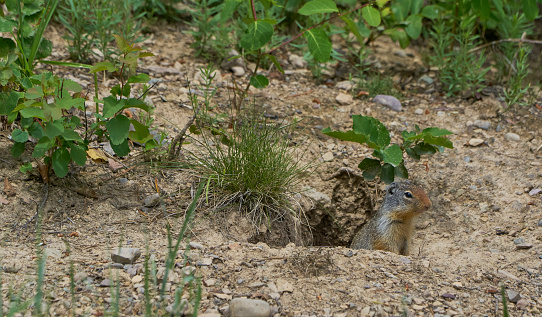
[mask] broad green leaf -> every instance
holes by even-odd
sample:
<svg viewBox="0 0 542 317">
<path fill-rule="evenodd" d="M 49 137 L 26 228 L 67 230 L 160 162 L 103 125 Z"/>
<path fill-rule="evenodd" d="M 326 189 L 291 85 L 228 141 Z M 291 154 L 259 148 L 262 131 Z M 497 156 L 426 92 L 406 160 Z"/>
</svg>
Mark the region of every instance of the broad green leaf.
<svg viewBox="0 0 542 317">
<path fill-rule="evenodd" d="M 77 145 L 72 142 L 67 142 L 69 147 L 70 147 L 70 156 L 73 161 L 80 166 L 84 166 L 86 162 L 87 158 L 86 147 L 79 145 Z"/>
<path fill-rule="evenodd" d="M 363 45 L 363 37 L 360 32 L 356 23 L 351 20 L 345 16 L 342 16 L 341 19 L 345 22 L 352 33 L 356 38 L 361 45 Z"/>
<path fill-rule="evenodd" d="M 388 131 L 384 125 L 379 121 L 375 118 L 366 116 L 358 115 L 352 115 L 353 123 L 353 130 L 357 133 L 365 135 L 367 139 L 366 141 L 369 146 L 374 149 L 384 148 L 389 145 L 391 139 Z"/>
<path fill-rule="evenodd" d="M 58 120 L 62 118 L 62 109 L 55 103 L 47 103 L 47 102 L 44 98 L 42 101 L 42 105 L 44 113 L 45 119 L 49 121 L 52 120 Z"/>
<path fill-rule="evenodd" d="M 12 29 L 17 26 L 17 23 L 13 21 L 9 20 L 2 16 L 0 16 L 0 33 L 10 33 L 14 30 Z"/>
<path fill-rule="evenodd" d="M 105 119 L 112 117 L 118 112 L 124 108 L 125 104 L 125 99 L 117 100 L 114 96 L 111 96 L 104 98 L 103 115 Z"/>
<path fill-rule="evenodd" d="M 4 58 L 6 57 L 15 50 L 16 46 L 15 42 L 11 39 L 2 37 L 0 37 L 0 58 Z M 1 31 L 0 29 L 0 32 L 7 32 L 5 31 Z"/>
<path fill-rule="evenodd" d="M 13 141 L 18 142 L 25 142 L 28 140 L 28 136 L 29 136 L 27 131 L 23 131 L 19 129 L 14 129 L 11 135 Z"/>
<path fill-rule="evenodd" d="M 362 8 L 362 15 L 365 20 L 369 25 L 373 27 L 377 27 L 379 26 L 381 21 L 380 12 L 376 9 L 370 6 L 366 6 Z"/>
<path fill-rule="evenodd" d="M 126 39 L 119 35 L 115 34 L 113 34 L 114 37 L 118 48 L 120 52 L 124 53 L 128 53 L 131 49 L 131 48 L 130 44 L 126 41 Z"/>
<path fill-rule="evenodd" d="M 51 139 L 53 139 L 57 136 L 61 135 L 64 131 L 65 129 L 61 121 L 56 120 L 56 121 L 48 123 L 45 129 L 45 135 Z"/>
<path fill-rule="evenodd" d="M 415 15 L 420 13 L 421 9 L 423 6 L 424 0 L 412 0 L 411 6 L 411 10 L 410 11 L 412 15 Z"/>
<path fill-rule="evenodd" d="M 145 150 L 147 150 L 147 151 L 155 148 L 158 147 L 158 144 L 155 139 L 153 139 L 149 140 L 149 141 L 145 143 Z"/>
<path fill-rule="evenodd" d="M 384 34 L 388 35 L 393 40 L 399 42 L 401 48 L 406 48 L 408 45 L 410 41 L 407 35 L 404 30 L 396 28 L 392 28 L 384 30 Z"/>
<path fill-rule="evenodd" d="M 262 75 L 255 75 L 257 76 L 252 76 L 250 79 L 250 83 L 253 87 L 258 88 L 264 88 L 268 86 L 269 85 L 269 81 L 268 78 Z"/>
<path fill-rule="evenodd" d="M 107 70 L 108 72 L 112 72 L 116 71 L 116 67 L 110 62 L 99 62 L 89 69 L 90 74 L 91 73 L 94 73 Z"/>
<path fill-rule="evenodd" d="M 416 151 L 412 148 L 406 148 L 405 151 L 409 157 L 413 158 L 414 159 L 419 160 L 421 159 L 420 155 L 416 153 Z"/>
<path fill-rule="evenodd" d="M 19 99 L 21 97 L 21 93 L 18 93 L 14 91 L 9 91 L 11 92 L 1 92 L 0 95 L 0 115 L 7 115 L 11 113 L 16 107 Z"/>
<path fill-rule="evenodd" d="M 56 100 L 57 105 L 62 109 L 66 109 L 67 110 L 72 108 L 73 107 L 80 109 L 84 109 L 84 105 L 85 99 L 81 98 L 72 98 L 72 97 L 68 95 L 63 97 Z"/>
<path fill-rule="evenodd" d="M 438 18 L 440 12 L 442 12 L 442 8 L 436 5 L 434 5 L 424 6 L 421 12 L 421 15 L 429 19 L 434 19 Z"/>
<path fill-rule="evenodd" d="M 45 133 L 43 128 L 42 127 L 38 122 L 34 122 L 27 130 L 31 136 L 39 140 L 43 137 Z"/>
<path fill-rule="evenodd" d="M 332 48 L 332 45 L 328 38 L 326 33 L 320 29 L 312 29 L 314 30 L 309 30 L 304 33 L 304 36 L 308 41 L 309 50 L 311 54 L 317 62 L 326 62 L 329 60 Z"/>
<path fill-rule="evenodd" d="M 369 158 L 365 158 L 362 162 L 359 163 L 358 167 L 359 169 L 364 171 L 365 170 L 373 169 L 381 166 L 381 164 L 379 160 L 377 160 Z"/>
<path fill-rule="evenodd" d="M 418 143 L 413 149 L 416 153 L 417 154 L 421 156 L 421 155 L 432 154 L 436 153 L 437 151 L 435 147 L 429 144 L 425 143 Z"/>
<path fill-rule="evenodd" d="M 29 99 L 33 99 L 42 98 L 44 95 L 43 88 L 40 86 L 35 86 L 29 89 L 28 89 L 25 95 L 26 98 Z"/>
<path fill-rule="evenodd" d="M 404 162 L 399 165 L 395 167 L 395 176 L 404 179 L 408 179 L 408 171 L 405 166 L 404 163 Z"/>
<path fill-rule="evenodd" d="M 482 21 L 487 21 L 490 15 L 490 5 L 489 0 L 480 0 L 480 17 Z"/>
<path fill-rule="evenodd" d="M 272 36 L 274 31 L 272 25 L 267 22 L 263 21 L 253 21 L 248 27 L 248 28 L 242 36 L 240 40 L 240 46 L 245 49 L 251 51 L 257 50 L 264 46 L 267 42 L 268 43 Z"/>
<path fill-rule="evenodd" d="M 388 0 L 376 0 L 376 3 L 378 7 L 382 9 L 386 4 L 386 3 L 390 1 Z"/>
<path fill-rule="evenodd" d="M 382 151 L 383 157 L 383 161 L 384 163 L 388 163 L 394 166 L 394 167 L 400 165 L 403 160 L 402 151 L 401 149 L 398 145 L 394 144 Z"/>
<path fill-rule="evenodd" d="M 407 18 L 407 21 L 408 25 L 405 29 L 406 32 L 411 39 L 416 39 L 420 36 L 422 29 L 422 17 L 419 15 L 412 15 Z"/>
<path fill-rule="evenodd" d="M 411 1 L 409 0 L 397 0 L 396 2 L 395 0 L 391 6 L 391 9 L 394 15 L 394 17 L 397 22 L 401 22 L 405 20 L 409 14 L 409 13 L 411 6 Z"/>
<path fill-rule="evenodd" d="M 129 144 L 127 138 L 125 141 L 118 145 L 111 143 L 111 146 L 116 154 L 120 157 L 122 157 L 128 155 L 130 152 Z"/>
<path fill-rule="evenodd" d="M 153 138 L 153 134 L 150 134 L 148 126 L 142 124 L 136 120 L 130 120 L 130 122 L 133 126 L 134 127 L 134 131 L 130 131 L 128 135 L 128 136 L 132 141 L 137 142 L 143 144 Z"/>
<path fill-rule="evenodd" d="M 434 127 L 428 127 L 430 128 L 423 129 L 422 134 L 426 135 L 430 135 L 435 137 L 440 136 L 451 135 L 454 133 L 446 129 L 442 129 Z"/>
<path fill-rule="evenodd" d="M 19 157 L 24 153 L 25 149 L 25 143 L 23 142 L 17 142 L 15 143 L 14 143 L 11 149 L 11 153 L 14 158 L 18 158 Z"/>
<path fill-rule="evenodd" d="M 130 120 L 123 115 L 117 115 L 116 117 L 112 118 L 105 124 L 110 136 L 111 145 L 119 145 L 127 140 L 130 126 Z"/>
<path fill-rule="evenodd" d="M 367 139 L 365 135 L 361 134 L 359 134 L 351 130 L 349 131 L 344 132 L 340 131 L 331 131 L 329 127 L 325 129 L 321 132 L 327 135 L 341 140 L 348 141 L 356 142 L 361 144 L 365 143 Z"/>
<path fill-rule="evenodd" d="M 242 0 L 224 0 L 224 5 L 220 13 L 220 18 L 219 22 L 224 23 L 230 19 L 231 19 L 238 6 L 242 3 Z"/>
<path fill-rule="evenodd" d="M 136 98 L 130 98 L 126 100 L 126 104 L 125 105 L 122 109 L 131 108 L 138 108 L 148 112 L 150 111 L 150 107 L 143 101 Z"/>
<path fill-rule="evenodd" d="M 73 130 L 69 129 L 64 129 L 66 130 L 62 133 L 62 137 L 66 140 L 73 141 L 83 142 L 83 141 L 79 134 Z"/>
<path fill-rule="evenodd" d="M 39 140 L 33 151 L 32 156 L 34 158 L 39 158 L 44 156 L 46 152 L 54 146 L 54 144 L 53 140 L 49 139 L 49 138 L 45 136 L 40 139 Z"/>
<path fill-rule="evenodd" d="M 384 183 L 389 184 L 393 182 L 395 177 L 395 167 L 390 164 L 387 163 L 383 165 L 381 171 L 380 178 Z"/>
<path fill-rule="evenodd" d="M 430 145 L 442 146 L 448 148 L 453 149 L 453 143 L 445 137 L 434 137 L 427 135 L 423 138 L 423 139 L 425 143 L 432 144 Z"/>
<path fill-rule="evenodd" d="M 24 164 L 19 167 L 19 170 L 24 174 L 32 170 L 32 163 L 28 162 Z"/>
<path fill-rule="evenodd" d="M 298 13 L 302 15 L 309 15 L 327 13 L 338 12 L 338 9 L 334 1 L 330 0 L 314 0 L 308 2 L 300 9 L 299 9 Z"/>
<path fill-rule="evenodd" d="M 70 155 L 67 149 L 65 148 L 59 148 L 54 151 L 54 152 L 52 156 L 52 166 L 54 170 L 56 176 L 61 178 L 67 175 L 68 171 L 69 171 L 68 166 L 71 160 Z"/>
<path fill-rule="evenodd" d="M 150 79 L 149 75 L 144 73 L 142 73 L 130 77 L 127 82 L 127 84 L 134 83 L 147 83 Z"/>
<path fill-rule="evenodd" d="M 373 168 L 365 170 L 364 170 L 362 174 L 365 180 L 371 181 L 375 179 L 380 173 L 382 168 L 383 167 L 380 166 Z"/>
<path fill-rule="evenodd" d="M 67 90 L 70 91 L 77 93 L 82 91 L 82 87 L 77 83 L 73 81 L 68 79 L 64 79 L 62 82 L 62 87 Z"/>
</svg>

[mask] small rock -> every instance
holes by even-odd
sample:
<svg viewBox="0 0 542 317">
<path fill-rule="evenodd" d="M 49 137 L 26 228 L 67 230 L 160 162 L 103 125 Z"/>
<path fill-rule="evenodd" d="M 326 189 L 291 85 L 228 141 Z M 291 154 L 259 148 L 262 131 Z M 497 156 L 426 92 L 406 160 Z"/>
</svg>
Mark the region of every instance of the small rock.
<svg viewBox="0 0 542 317">
<path fill-rule="evenodd" d="M 210 278 L 209 279 L 203 280 L 204 285 L 208 287 L 214 286 L 216 283 L 217 282 L 216 279 Z"/>
<path fill-rule="evenodd" d="M 168 67 L 156 66 L 153 65 L 145 67 L 148 69 L 148 70 L 157 74 L 172 75 L 181 75 L 181 72 L 178 70 L 172 67 Z"/>
<path fill-rule="evenodd" d="M 457 289 L 462 289 L 463 287 L 462 283 L 460 282 L 456 282 L 452 283 L 452 286 Z"/>
<path fill-rule="evenodd" d="M 189 244 L 190 247 L 194 249 L 199 249 L 199 250 L 203 249 L 203 245 L 197 242 L 191 241 Z"/>
<path fill-rule="evenodd" d="M 141 251 L 139 249 L 135 248 L 117 248 L 119 249 L 114 249 L 111 253 L 111 257 L 112 261 L 116 263 L 127 264 L 131 264 L 135 262 L 141 255 Z"/>
<path fill-rule="evenodd" d="M 153 207 L 157 205 L 160 201 L 160 194 L 158 193 L 156 193 L 145 197 L 144 201 L 144 205 L 147 207 Z"/>
<path fill-rule="evenodd" d="M 324 161 L 324 162 L 328 162 L 333 160 L 334 158 L 333 154 L 330 150 L 330 152 L 326 152 L 322 157 Z"/>
<path fill-rule="evenodd" d="M 265 286 L 265 284 L 261 282 L 256 282 L 249 284 L 248 287 L 251 288 L 259 288 Z"/>
<path fill-rule="evenodd" d="M 336 88 L 341 89 L 348 91 L 350 91 L 353 87 L 353 82 L 351 81 L 341 81 L 336 84 Z"/>
<path fill-rule="evenodd" d="M 270 305 L 266 302 L 261 300 L 257 300 L 241 298 L 236 298 L 231 301 L 229 309 L 231 317 L 269 317 L 271 314 L 271 310 Z"/>
<path fill-rule="evenodd" d="M 78 283 L 84 280 L 88 277 L 87 273 L 83 272 L 78 272 L 74 275 L 73 279 L 75 283 Z"/>
<path fill-rule="evenodd" d="M 141 282 L 143 279 L 144 278 L 140 275 L 137 275 L 133 276 L 131 280 L 133 284 L 134 283 L 135 284 Z"/>
<path fill-rule="evenodd" d="M 126 184 L 128 182 L 127 178 L 118 178 L 117 181 L 121 184 Z"/>
<path fill-rule="evenodd" d="M 341 105 L 348 105 L 352 103 L 353 101 L 353 97 L 349 94 L 339 93 L 336 97 L 336 101 Z"/>
<path fill-rule="evenodd" d="M 520 136 L 519 135 L 514 133 L 509 132 L 505 134 L 505 139 L 509 141 L 518 141 L 520 140 Z"/>
<path fill-rule="evenodd" d="M 402 106 L 399 100 L 396 98 L 392 96 L 386 95 L 377 95 L 371 100 L 375 103 L 380 104 L 386 106 L 392 110 L 398 112 L 402 110 Z"/>
<path fill-rule="evenodd" d="M 529 301 L 527 299 L 521 298 L 523 299 L 518 300 L 516 304 L 516 306 L 518 309 L 525 310 L 527 309 L 529 305 Z"/>
<path fill-rule="evenodd" d="M 537 224 L 538 227 L 542 227 L 542 219 L 539 219 L 538 223 Z"/>
<path fill-rule="evenodd" d="M 437 116 L 446 116 L 446 113 L 443 111 L 438 111 L 437 114 Z"/>
<path fill-rule="evenodd" d="M 491 126 L 491 122 L 484 120 L 475 120 L 473 124 L 474 126 L 479 128 L 481 129 L 488 130 Z"/>
<path fill-rule="evenodd" d="M 107 278 L 105 279 L 101 282 L 99 286 L 102 287 L 107 287 L 111 286 L 111 280 Z"/>
<path fill-rule="evenodd" d="M 186 266 L 181 269 L 181 270 L 184 276 L 188 276 L 192 274 L 196 269 L 195 267 L 191 266 Z"/>
<path fill-rule="evenodd" d="M 413 112 L 418 115 L 422 115 L 424 114 L 424 110 L 420 108 L 418 108 Z"/>
<path fill-rule="evenodd" d="M 423 310 L 427 307 L 426 306 L 416 305 L 418 304 L 414 304 L 410 307 L 414 310 Z"/>
<path fill-rule="evenodd" d="M 430 77 L 426 75 L 424 75 L 417 81 L 422 81 L 426 83 L 427 84 L 433 84 L 434 80 Z"/>
<path fill-rule="evenodd" d="M 292 65 L 294 68 L 301 69 L 306 67 L 306 63 L 304 59 L 302 57 L 295 54 L 291 54 L 289 57 L 289 60 Z"/>
<path fill-rule="evenodd" d="M 469 156 L 465 156 L 464 159 L 465 162 L 468 163 L 472 160 L 471 159 Z"/>
<path fill-rule="evenodd" d="M 213 262 L 213 259 L 211 258 L 203 258 L 199 261 L 197 261 L 197 265 L 200 266 L 211 266 Z"/>
<path fill-rule="evenodd" d="M 533 196 L 541 192 L 542 192 L 542 189 L 540 188 L 536 188 L 529 191 L 529 193 L 530 196 Z"/>
<path fill-rule="evenodd" d="M 522 237 L 518 238 L 517 238 L 513 240 L 514 244 L 519 245 L 519 244 L 523 244 L 525 242 L 524 238 L 520 238 Z"/>
<path fill-rule="evenodd" d="M 3 267 L 1 267 L 0 268 L 2 268 L 3 272 L 7 273 L 11 273 L 14 274 L 20 271 L 22 267 L 22 264 L 18 262 L 12 262 L 8 263 L 5 263 Z"/>
<path fill-rule="evenodd" d="M 521 243 L 523 244 L 518 244 L 516 245 L 516 249 L 528 249 L 532 248 L 532 244 L 528 243 Z"/>
<path fill-rule="evenodd" d="M 276 285 L 279 293 L 287 292 L 292 293 L 294 289 L 292 284 L 290 283 L 286 280 L 282 279 L 278 279 L 276 282 Z"/>
<path fill-rule="evenodd" d="M 401 57 L 406 58 L 407 56 L 406 52 L 403 50 L 396 50 L 392 53 L 395 55 Z"/>
<path fill-rule="evenodd" d="M 506 294 L 508 299 L 510 302 L 517 303 L 521 298 L 520 294 L 519 293 L 512 290 L 506 290 Z"/>
<path fill-rule="evenodd" d="M 498 124 L 496 128 L 496 132 L 498 132 L 502 131 L 504 127 L 500 124 Z"/>
<path fill-rule="evenodd" d="M 482 139 L 476 138 L 472 138 L 472 139 L 468 141 L 468 145 L 475 147 L 480 145 L 484 143 L 484 140 Z"/>
<path fill-rule="evenodd" d="M 236 77 L 241 77 L 245 75 L 245 69 L 243 67 L 237 66 L 232 66 L 231 69 L 233 73 Z"/>
<path fill-rule="evenodd" d="M 193 311 L 193 307 L 190 304 L 187 299 L 181 299 L 180 303 L 176 306 L 174 305 L 176 304 L 171 304 L 166 307 L 166 310 L 170 315 L 175 316 L 184 316 L 189 315 L 189 313 Z"/>
</svg>

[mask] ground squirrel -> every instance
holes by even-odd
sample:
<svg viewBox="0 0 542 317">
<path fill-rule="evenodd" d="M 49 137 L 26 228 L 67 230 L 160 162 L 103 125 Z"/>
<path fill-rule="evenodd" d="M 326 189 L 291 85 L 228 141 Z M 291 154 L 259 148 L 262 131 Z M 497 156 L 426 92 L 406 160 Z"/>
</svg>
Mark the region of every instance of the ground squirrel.
<svg viewBox="0 0 542 317">
<path fill-rule="evenodd" d="M 414 232 L 414 218 L 431 207 L 432 203 L 422 188 L 413 184 L 409 181 L 403 181 L 399 182 L 394 182 L 386 188 L 386 194 L 383 203 L 370 221 L 356 234 L 351 245 L 351 249 L 370 249 L 390 251 L 403 255 L 408 255 L 410 251 L 411 240 Z"/>
</svg>

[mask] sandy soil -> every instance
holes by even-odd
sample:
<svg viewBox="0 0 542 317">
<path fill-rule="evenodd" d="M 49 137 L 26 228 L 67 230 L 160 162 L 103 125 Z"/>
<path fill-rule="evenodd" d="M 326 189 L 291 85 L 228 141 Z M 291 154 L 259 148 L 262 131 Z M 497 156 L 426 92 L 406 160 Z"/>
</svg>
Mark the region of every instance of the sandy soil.
<svg viewBox="0 0 542 317">
<path fill-rule="evenodd" d="M 271 232 L 257 236 L 247 221 L 210 214 L 200 207 L 190 234 L 191 240 L 200 244 L 188 251 L 189 263 L 204 283 L 200 314 L 224 314 L 232 298 L 244 297 L 264 299 L 278 316 L 502 316 L 500 284 L 506 287 L 511 316 L 539 316 L 542 311 L 542 193 L 535 191 L 542 188 L 542 109 L 533 105 L 498 116 L 499 100 L 492 94 L 482 94 L 480 99 L 447 99 L 419 79 L 423 73 L 420 52 L 408 47 L 402 55 L 398 46 L 382 39 L 372 47 L 371 59 L 382 64 L 382 72 L 406 82 L 402 112 L 395 112 L 365 99 L 355 99 L 349 105 L 339 105 L 334 98 L 344 92 L 334 85 L 343 78 L 329 78 L 330 85 L 323 85 L 303 69 L 294 69 L 285 54 L 283 63 L 288 75 L 274 76 L 268 89 L 254 92 L 256 100 L 269 117 L 286 122 L 304 118 L 293 138 L 307 154 L 302 160 L 323 163 L 303 183 L 318 200 L 304 204 L 312 229 L 312 246 L 298 246 Z M 178 232 L 195 186 L 195 179 L 189 171 L 176 168 L 149 167 L 139 155 L 121 161 L 132 169 L 122 175 L 115 174 L 103 163 L 89 161 L 85 167 L 76 169 L 64 180 L 52 180 L 46 201 L 42 243 L 49 251 L 45 285 L 51 315 L 67 315 L 70 304 L 68 271 L 72 262 L 76 272 L 85 272 L 87 278 L 77 284 L 76 315 L 101 315 L 111 302 L 111 289 L 102 285 L 110 275 L 110 248 L 120 245 L 149 250 L 159 264 L 163 264 L 167 249 L 166 222 Z M 407 161 L 410 177 L 426 189 L 434 207 L 418 219 L 413 254 L 407 257 L 380 251 L 352 250 L 347 247 L 356 231 L 368 220 L 373 202 L 377 208 L 383 186 L 346 175 L 326 180 L 341 167 L 354 168 L 370 151 L 362 146 L 329 138 L 320 132 L 321 128 L 350 129 L 352 114 L 371 115 L 383 122 L 397 138 L 401 131 L 417 124 L 422 128 L 434 126 L 450 130 L 455 148 L 417 162 Z M 17 195 L 0 194 L 7 204 L 0 204 L 1 241 L 0 258 L 6 272 L 2 274 L 4 303 L 11 284 L 22 286 L 23 298 L 29 298 L 35 287 L 34 215 L 44 196 L 44 186 L 36 175 L 23 175 L 17 169 L 21 162 L 10 157 L 9 126 L 0 132 L 0 175 L 8 180 Z M 186 79 L 193 81 L 204 61 L 195 59 L 188 45 L 192 40 L 175 26 L 164 26 L 143 44 L 157 56 L 142 63 L 141 70 L 162 81 L 149 95 L 155 107 L 156 127 L 174 137 L 192 115 L 188 100 Z M 121 315 L 141 315 L 144 311 L 140 289 L 141 257 L 138 270 L 120 269 Z M 218 111 L 227 111 L 233 74 L 221 68 L 215 102 Z M 64 68 L 53 68 L 56 73 L 78 80 L 91 96 L 94 88 L 89 75 Z M 56 25 L 49 32 L 55 43 L 54 59 L 68 59 L 61 40 L 62 29 Z M 166 199 L 161 207 L 144 209 L 144 198 L 156 192 L 158 187 Z M 487 120 L 491 126 L 486 130 L 474 126 L 475 120 Z M 181 269 L 176 268 L 171 284 L 178 285 Z M 509 140 L 504 136 L 510 132 L 519 135 L 519 140 Z M 472 146 L 469 142 L 472 138 L 483 139 L 483 144 Z M 324 162 L 323 155 L 332 152 L 332 160 Z M 172 68 L 167 72 L 155 66 Z M 99 87 L 106 94 L 108 87 Z"/>
</svg>

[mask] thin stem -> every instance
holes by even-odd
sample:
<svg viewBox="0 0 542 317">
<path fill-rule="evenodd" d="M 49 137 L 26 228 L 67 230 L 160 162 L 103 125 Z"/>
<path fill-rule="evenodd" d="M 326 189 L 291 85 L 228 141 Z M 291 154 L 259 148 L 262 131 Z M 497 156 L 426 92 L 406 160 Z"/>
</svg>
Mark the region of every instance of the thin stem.
<svg viewBox="0 0 542 317">
<path fill-rule="evenodd" d="M 256 13 L 254 0 L 251 0 L 251 6 L 253 17 L 254 20 L 257 21 L 257 17 Z"/>
</svg>

